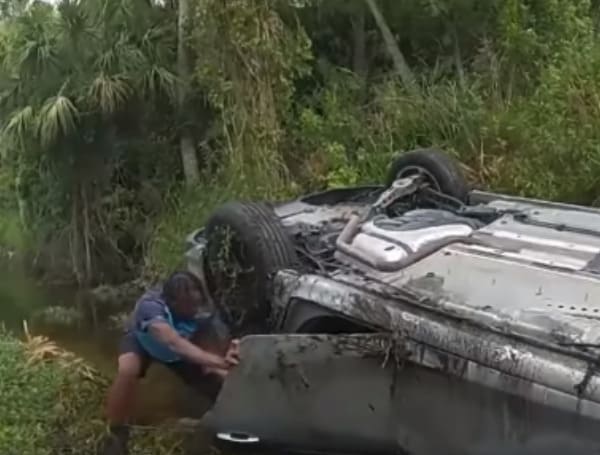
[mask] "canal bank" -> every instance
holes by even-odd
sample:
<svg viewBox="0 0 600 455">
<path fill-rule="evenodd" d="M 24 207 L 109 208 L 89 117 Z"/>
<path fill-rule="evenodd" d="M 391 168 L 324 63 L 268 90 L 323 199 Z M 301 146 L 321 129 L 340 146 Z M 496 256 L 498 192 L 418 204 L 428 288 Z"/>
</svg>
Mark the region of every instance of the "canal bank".
<svg viewBox="0 0 600 455">
<path fill-rule="evenodd" d="M 105 392 L 116 367 L 116 350 L 120 333 L 118 325 L 97 325 L 82 308 L 80 291 L 66 288 L 55 288 L 39 285 L 16 273 L 3 273 L 0 282 L 0 321 L 3 327 L 0 333 L 1 384 L 0 395 L 0 453 L 8 455 L 51 455 L 57 453 L 90 454 L 105 429 L 102 417 L 102 410 Z M 159 366 L 150 369 L 148 376 L 142 383 L 134 414 L 134 431 L 132 454 L 183 454 L 186 446 L 195 444 L 195 454 L 200 450 L 210 450 L 206 443 L 180 425 L 181 418 L 198 418 L 209 405 L 204 397 L 196 395 Z"/>
</svg>

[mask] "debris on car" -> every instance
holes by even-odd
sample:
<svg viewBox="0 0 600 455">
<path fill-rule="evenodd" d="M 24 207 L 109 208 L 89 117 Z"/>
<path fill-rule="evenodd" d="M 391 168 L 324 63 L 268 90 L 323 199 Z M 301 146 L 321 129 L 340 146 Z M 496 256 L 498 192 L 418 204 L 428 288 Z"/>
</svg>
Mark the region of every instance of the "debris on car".
<svg viewBox="0 0 600 455">
<path fill-rule="evenodd" d="M 333 189 L 282 203 L 230 202 L 216 209 L 206 226 L 188 236 L 187 267 L 204 278 L 234 331 L 241 337 L 242 364 L 231 372 L 205 421 L 221 441 L 231 444 L 334 453 L 466 454 L 474 446 L 520 445 L 549 434 L 599 444 L 600 404 L 600 209 L 470 190 L 459 163 L 441 151 L 422 149 L 401 154 L 391 165 L 385 185 Z"/>
</svg>

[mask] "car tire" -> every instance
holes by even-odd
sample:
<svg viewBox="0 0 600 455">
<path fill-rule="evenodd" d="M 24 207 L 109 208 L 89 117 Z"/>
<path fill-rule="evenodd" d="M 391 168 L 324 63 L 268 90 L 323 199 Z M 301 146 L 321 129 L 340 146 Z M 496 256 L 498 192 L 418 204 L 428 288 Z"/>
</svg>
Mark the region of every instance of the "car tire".
<svg viewBox="0 0 600 455">
<path fill-rule="evenodd" d="M 297 267 L 297 256 L 292 242 L 273 210 L 266 204 L 251 202 L 229 202 L 216 209 L 207 222 L 205 233 L 207 239 L 206 266 L 207 287 L 216 303 L 228 316 L 226 321 L 236 336 L 251 333 L 262 333 L 269 328 L 271 279 L 272 275 L 279 270 Z M 232 276 L 235 268 L 240 275 Z"/>
<path fill-rule="evenodd" d="M 464 203 L 468 202 L 469 186 L 458 162 L 454 159 L 445 153 L 435 149 L 417 149 L 399 155 L 392 163 L 389 168 L 386 183 L 389 187 L 397 178 L 412 175 L 416 173 L 422 173 L 429 182 L 435 189 Z"/>
</svg>

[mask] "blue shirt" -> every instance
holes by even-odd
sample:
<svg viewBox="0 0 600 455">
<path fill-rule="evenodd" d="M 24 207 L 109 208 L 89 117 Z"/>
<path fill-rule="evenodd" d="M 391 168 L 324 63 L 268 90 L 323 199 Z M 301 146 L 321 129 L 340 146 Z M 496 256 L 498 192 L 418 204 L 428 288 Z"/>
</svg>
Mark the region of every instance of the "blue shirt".
<svg viewBox="0 0 600 455">
<path fill-rule="evenodd" d="M 189 319 L 177 318 L 170 310 L 160 288 L 156 288 L 148 291 L 137 301 L 135 307 L 128 324 L 128 330 L 134 333 L 137 339 L 146 352 L 155 359 L 165 363 L 170 363 L 183 360 L 167 346 L 152 336 L 148 329 L 151 323 L 159 321 L 167 323 L 181 336 L 189 340 L 193 334 L 207 325 L 212 323 L 213 316 L 207 317 L 200 319 L 195 318 Z"/>
</svg>

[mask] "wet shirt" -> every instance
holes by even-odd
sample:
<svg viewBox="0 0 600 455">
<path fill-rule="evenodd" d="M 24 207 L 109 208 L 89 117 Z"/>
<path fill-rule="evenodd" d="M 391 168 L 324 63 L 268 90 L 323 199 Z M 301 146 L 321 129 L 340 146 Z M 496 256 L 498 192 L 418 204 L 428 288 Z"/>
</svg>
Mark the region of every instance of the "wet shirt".
<svg viewBox="0 0 600 455">
<path fill-rule="evenodd" d="M 188 339 L 198 330 L 200 330 L 202 325 L 209 322 L 208 320 L 188 319 L 183 319 L 175 317 L 171 312 L 159 287 L 148 291 L 138 300 L 127 326 L 128 331 L 133 332 L 144 349 L 149 355 L 157 360 L 167 363 L 175 362 L 181 360 L 181 358 L 160 341 L 156 339 L 149 333 L 148 328 L 151 323 L 159 321 L 167 323 L 181 336 Z"/>
</svg>

